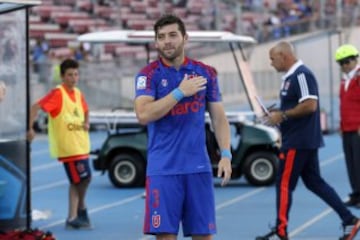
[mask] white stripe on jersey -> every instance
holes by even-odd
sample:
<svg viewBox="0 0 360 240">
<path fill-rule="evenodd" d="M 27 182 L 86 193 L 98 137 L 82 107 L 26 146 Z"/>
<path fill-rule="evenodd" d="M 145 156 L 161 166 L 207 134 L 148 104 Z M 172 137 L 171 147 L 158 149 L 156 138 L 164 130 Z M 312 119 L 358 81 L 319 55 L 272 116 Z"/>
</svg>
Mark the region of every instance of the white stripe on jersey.
<svg viewBox="0 0 360 240">
<path fill-rule="evenodd" d="M 309 96 L 309 91 L 308 86 L 306 80 L 305 74 L 304 73 L 300 73 L 302 74 L 297 75 L 298 82 L 300 87 L 301 93 L 302 98 L 306 96 Z"/>
</svg>

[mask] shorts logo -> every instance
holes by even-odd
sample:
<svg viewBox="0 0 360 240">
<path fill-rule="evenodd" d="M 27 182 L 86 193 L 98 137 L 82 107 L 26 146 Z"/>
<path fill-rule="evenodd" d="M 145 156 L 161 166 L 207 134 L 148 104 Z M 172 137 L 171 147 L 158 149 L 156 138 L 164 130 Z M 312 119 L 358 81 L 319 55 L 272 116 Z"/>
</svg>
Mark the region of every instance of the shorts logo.
<svg viewBox="0 0 360 240">
<path fill-rule="evenodd" d="M 158 214 L 154 215 L 152 217 L 152 225 L 154 228 L 158 228 L 160 226 L 161 222 L 161 216 Z"/>
<path fill-rule="evenodd" d="M 85 171 L 85 167 L 83 163 L 79 163 L 76 165 L 78 172 L 84 172 Z"/>
<path fill-rule="evenodd" d="M 146 83 L 147 77 L 145 76 L 139 76 L 136 81 L 136 87 L 138 90 L 145 89 L 146 87 Z"/>
</svg>

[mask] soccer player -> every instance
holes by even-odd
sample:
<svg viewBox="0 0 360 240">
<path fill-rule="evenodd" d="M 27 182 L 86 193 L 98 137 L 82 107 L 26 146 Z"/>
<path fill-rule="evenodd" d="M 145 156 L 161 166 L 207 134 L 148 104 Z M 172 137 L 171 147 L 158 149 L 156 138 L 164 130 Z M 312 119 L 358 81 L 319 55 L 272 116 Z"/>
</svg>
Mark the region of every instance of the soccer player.
<svg viewBox="0 0 360 240">
<path fill-rule="evenodd" d="M 171 15 L 165 15 L 154 24 L 155 38 L 155 46 L 159 54 L 159 58 L 149 64 L 138 73 L 135 80 L 136 91 L 135 110 L 140 124 L 147 125 L 148 133 L 148 146 L 145 217 L 144 222 L 144 233 L 156 235 L 156 240 L 176 240 L 179 229 L 180 222 L 182 222 L 184 236 L 191 236 L 195 240 L 210 240 L 216 232 L 215 211 L 212 172 L 205 141 L 205 111 L 208 109 L 216 137 L 221 150 L 221 159 L 218 166 L 218 176 L 223 177 L 222 186 L 227 183 L 231 175 L 230 129 L 221 100 L 216 72 L 214 68 L 203 63 L 186 57 L 184 47 L 188 38 L 184 24 L 178 17 Z"/>
<path fill-rule="evenodd" d="M 270 124 L 276 125 L 280 125 L 280 130 L 282 137 L 282 145 L 280 151 L 279 171 L 276 183 L 276 210 L 277 216 L 275 228 L 269 233 L 263 236 L 257 237 L 256 240 L 288 240 L 287 228 L 289 221 L 289 213 L 292 202 L 292 195 L 299 179 L 301 177 L 306 187 L 318 196 L 330 206 L 341 218 L 344 231 L 343 235 L 339 240 L 353 240 L 360 227 L 360 220 L 351 213 L 331 186 L 321 177 L 318 156 L 318 149 L 324 145 L 320 124 L 319 95 L 317 80 L 311 70 L 303 64 L 301 60 L 297 59 L 292 45 L 287 42 L 280 42 L 269 50 L 269 55 L 272 66 L 279 72 L 284 72 L 285 74 L 282 78 L 282 83 L 280 91 L 280 111 L 272 111 L 268 120 Z"/>
</svg>

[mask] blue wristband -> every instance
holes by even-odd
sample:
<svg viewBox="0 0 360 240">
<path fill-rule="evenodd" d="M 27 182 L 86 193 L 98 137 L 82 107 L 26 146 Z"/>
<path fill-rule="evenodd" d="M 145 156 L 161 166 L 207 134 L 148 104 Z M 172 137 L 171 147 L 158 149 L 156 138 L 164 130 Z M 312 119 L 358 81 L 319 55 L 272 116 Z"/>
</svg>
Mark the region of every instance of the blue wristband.
<svg viewBox="0 0 360 240">
<path fill-rule="evenodd" d="M 221 150 L 221 158 L 225 157 L 231 160 L 232 159 L 232 155 L 230 150 L 226 149 L 222 149 L 224 150 Z"/>
<path fill-rule="evenodd" d="M 184 98 L 184 93 L 178 88 L 176 88 L 171 92 L 174 99 L 179 102 L 181 100 Z"/>
</svg>

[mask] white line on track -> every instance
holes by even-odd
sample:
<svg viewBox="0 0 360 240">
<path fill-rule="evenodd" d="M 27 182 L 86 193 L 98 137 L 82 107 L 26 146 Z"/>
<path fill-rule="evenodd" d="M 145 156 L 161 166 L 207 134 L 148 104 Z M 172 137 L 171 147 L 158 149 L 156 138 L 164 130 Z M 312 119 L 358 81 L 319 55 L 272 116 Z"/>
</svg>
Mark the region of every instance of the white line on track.
<svg viewBox="0 0 360 240">
<path fill-rule="evenodd" d="M 39 155 L 46 154 L 50 153 L 49 152 L 47 149 L 45 150 L 35 150 L 37 151 L 31 150 L 30 152 L 32 157 Z"/>
<path fill-rule="evenodd" d="M 313 224 L 319 221 L 323 218 L 325 217 L 333 211 L 331 208 L 327 208 L 324 212 L 323 210 L 322 212 L 300 226 L 295 229 L 294 230 L 290 232 L 289 237 L 291 238 L 295 236 L 303 231 L 307 228 L 311 226 Z"/>
<path fill-rule="evenodd" d="M 320 161 L 320 166 L 325 166 L 334 162 L 344 157 L 344 154 L 341 153 L 341 154 L 336 155 L 332 157 L 321 162 Z"/>
<path fill-rule="evenodd" d="M 31 172 L 35 173 L 36 172 L 49 169 L 52 168 L 60 166 L 61 166 L 63 165 L 56 160 L 53 161 L 57 161 L 55 162 L 54 162 L 46 164 L 41 164 L 40 166 L 32 167 L 32 168 Z"/>
<path fill-rule="evenodd" d="M 39 186 L 35 187 L 32 187 L 32 192 L 36 192 L 46 190 L 57 187 L 70 184 L 68 180 L 61 180 L 63 181 L 58 181 L 44 185 Z M 92 175 L 93 178 L 98 177 L 102 175 L 101 173 L 96 173 Z"/>
<path fill-rule="evenodd" d="M 216 208 L 216 210 L 220 210 L 221 209 L 229 206 L 243 200 L 261 192 L 267 189 L 267 187 L 259 187 L 254 190 L 241 195 L 237 197 L 222 203 L 217 205 Z"/>
<path fill-rule="evenodd" d="M 141 193 L 127 198 L 120 201 L 115 202 L 108 204 L 100 206 L 101 207 L 94 208 L 90 210 L 89 211 L 90 214 L 105 210 L 120 206 L 132 202 L 136 200 L 141 199 L 143 194 Z M 65 223 L 65 220 L 60 220 L 53 222 L 43 226 L 39 227 L 40 229 L 45 228 L 43 229 L 48 228 L 63 224 Z"/>
<path fill-rule="evenodd" d="M 32 187 L 32 192 L 36 192 L 44 190 L 46 190 L 60 186 L 70 183 L 69 182 L 68 180 L 63 180 L 61 181 L 57 181 L 49 184 L 43 185 L 36 187 Z"/>
<path fill-rule="evenodd" d="M 331 208 L 326 208 L 326 209 L 317 215 L 316 215 L 289 233 L 290 238 L 291 238 L 302 232 L 304 230 L 328 215 L 333 212 L 333 209 Z M 344 157 L 344 155 L 343 154 L 339 154 L 335 156 L 324 161 L 320 163 L 321 166 L 325 166 L 338 160 Z"/>
<path fill-rule="evenodd" d="M 293 237 L 297 235 L 320 220 L 325 217 L 333 211 L 331 208 L 327 208 L 319 214 L 314 216 L 308 221 L 298 227 L 289 233 L 289 237 Z M 237 197 L 217 205 L 215 210 L 220 210 L 259 193 L 267 189 L 269 187 L 259 187 L 254 190 L 241 195 Z M 120 206 L 131 202 L 137 200 L 141 198 L 143 194 L 138 194 L 125 199 L 120 201 L 104 205 L 89 210 L 90 214 L 98 212 Z M 53 183 L 33 188 L 31 192 L 35 192 L 48 189 L 59 186 L 64 185 L 68 183 L 67 181 L 60 181 Z M 321 162 L 320 163 L 321 166 L 325 166 L 330 164 L 344 157 L 342 153 L 337 155 L 332 157 L 328 159 Z M 54 222 L 53 222 L 39 228 L 48 228 L 63 224 L 65 220 L 59 220 Z M 152 239 L 148 236 L 144 236 L 146 237 L 139 239 L 141 240 Z M 46 168 L 46 166 L 43 167 L 39 166 L 37 172 L 41 169 Z M 94 174 L 94 177 L 100 176 L 102 174 Z"/>
</svg>

